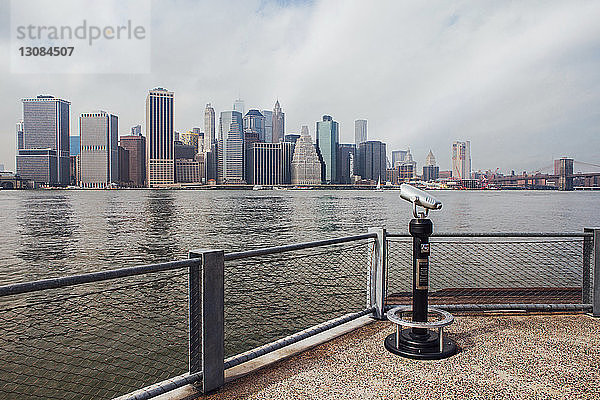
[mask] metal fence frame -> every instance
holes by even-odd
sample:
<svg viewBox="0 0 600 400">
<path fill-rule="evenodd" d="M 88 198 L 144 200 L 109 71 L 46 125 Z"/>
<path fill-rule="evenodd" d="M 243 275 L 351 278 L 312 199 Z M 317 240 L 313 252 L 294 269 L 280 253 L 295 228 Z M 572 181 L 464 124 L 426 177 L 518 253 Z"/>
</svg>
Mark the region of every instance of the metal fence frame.
<svg viewBox="0 0 600 400">
<path fill-rule="evenodd" d="M 378 319 L 385 319 L 386 277 L 388 272 L 387 257 L 387 246 L 390 238 L 410 238 L 409 234 L 389 233 L 383 228 L 370 228 L 366 234 L 231 253 L 213 249 L 189 251 L 188 259 L 183 260 L 37 281 L 4 286 L 0 286 L 0 297 L 103 281 L 178 269 L 188 268 L 189 278 L 189 372 L 185 374 L 120 397 L 141 400 L 157 396 L 191 383 L 202 381 L 202 392 L 207 393 L 223 385 L 225 370 L 358 318 L 369 314 Z M 372 238 L 374 242 L 370 257 L 371 261 L 367 281 L 367 307 L 362 311 L 345 315 L 224 360 L 224 263 L 229 261 L 358 241 Z M 584 267 L 582 287 L 591 289 L 586 292 L 592 294 L 592 298 L 584 298 L 583 305 L 539 304 L 461 305 L 449 305 L 438 307 L 456 311 L 491 309 L 524 309 L 549 311 L 582 310 L 591 310 L 594 317 L 600 317 L 600 228 L 587 228 L 581 233 L 436 233 L 432 237 L 475 238 L 481 237 L 498 238 L 583 237 Z M 593 276 L 593 281 L 585 277 Z"/>
</svg>

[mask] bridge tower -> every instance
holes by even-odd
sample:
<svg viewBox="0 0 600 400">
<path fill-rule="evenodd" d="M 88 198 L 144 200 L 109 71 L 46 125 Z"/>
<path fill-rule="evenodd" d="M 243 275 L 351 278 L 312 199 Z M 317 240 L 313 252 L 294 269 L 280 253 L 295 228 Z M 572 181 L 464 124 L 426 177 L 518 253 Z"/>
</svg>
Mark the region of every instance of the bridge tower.
<svg viewBox="0 0 600 400">
<path fill-rule="evenodd" d="M 558 160 L 555 160 L 554 169 L 555 175 L 558 175 L 558 187 L 560 191 L 573 191 L 573 173 L 574 159 L 570 158 L 563 157 Z"/>
</svg>

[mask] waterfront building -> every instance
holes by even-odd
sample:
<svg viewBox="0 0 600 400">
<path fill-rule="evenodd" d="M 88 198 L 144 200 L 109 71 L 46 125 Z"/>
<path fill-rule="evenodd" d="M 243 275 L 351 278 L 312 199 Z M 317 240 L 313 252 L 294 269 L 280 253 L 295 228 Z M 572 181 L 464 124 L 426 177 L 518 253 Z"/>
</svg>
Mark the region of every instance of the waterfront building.
<svg viewBox="0 0 600 400">
<path fill-rule="evenodd" d="M 175 159 L 194 159 L 197 153 L 197 147 L 192 145 L 187 145 L 180 141 L 174 141 L 174 155 Z"/>
<path fill-rule="evenodd" d="M 400 182 L 407 182 L 411 180 L 415 177 L 415 165 L 411 163 L 404 163 L 402 164 L 401 164 L 397 167 L 398 171 L 398 178 Z"/>
<path fill-rule="evenodd" d="M 265 135 L 265 142 L 270 143 L 274 142 L 273 141 L 273 111 L 271 110 L 262 110 L 261 112 L 265 118 L 265 129 L 264 127 Z"/>
<path fill-rule="evenodd" d="M 204 173 L 205 169 L 204 162 L 205 157 L 203 154 L 199 154 L 193 159 L 175 159 L 176 171 L 176 179 L 177 183 L 202 183 L 205 177 Z"/>
<path fill-rule="evenodd" d="M 277 143 L 284 140 L 285 122 L 285 114 L 281 108 L 278 99 L 275 104 L 272 116 L 272 142 Z"/>
<path fill-rule="evenodd" d="M 459 180 L 467 179 L 471 179 L 471 162 L 470 145 L 470 141 L 461 142 L 456 140 L 452 145 L 451 151 L 452 159 L 452 178 Z"/>
<path fill-rule="evenodd" d="M 339 124 L 328 115 L 324 115 L 321 121 L 317 122 L 316 131 L 316 143 L 321 157 L 324 164 L 324 175 L 321 179 L 326 183 L 336 183 L 338 179 L 338 166 L 337 159 L 339 140 Z"/>
<path fill-rule="evenodd" d="M 386 181 L 391 183 L 394 184 L 398 184 L 399 182 L 399 168 L 387 168 L 386 173 Z"/>
<path fill-rule="evenodd" d="M 355 120 L 355 145 L 357 146 L 361 143 L 366 142 L 368 139 L 367 128 L 367 120 L 361 119 L 357 120 Z"/>
<path fill-rule="evenodd" d="M 436 165 L 436 160 L 431 150 L 430 150 L 426 158 L 425 163 L 423 167 L 423 180 L 427 182 L 430 181 L 436 181 L 439 177 L 439 166 Z"/>
<path fill-rule="evenodd" d="M 265 142 L 265 117 L 261 112 L 256 109 L 250 109 L 246 114 L 243 119 L 243 128 L 245 133 L 249 132 L 257 134 L 259 142 Z"/>
<path fill-rule="evenodd" d="M 75 186 L 79 185 L 80 178 L 78 173 L 79 157 L 78 155 L 71 155 L 70 158 L 70 185 Z"/>
<path fill-rule="evenodd" d="M 204 124 L 204 151 L 207 152 L 213 151 L 212 146 L 216 143 L 215 130 L 215 111 L 209 102 L 205 107 Z"/>
<path fill-rule="evenodd" d="M 296 142 L 292 161 L 291 172 L 292 176 L 291 183 L 295 185 L 310 185 L 321 184 L 322 172 L 322 163 L 319 158 L 316 147 L 313 143 L 307 126 L 302 126 L 300 137 Z"/>
<path fill-rule="evenodd" d="M 253 167 L 252 154 L 253 144 L 260 142 L 258 133 L 249 130 L 244 133 L 244 168 L 245 180 L 247 183 L 251 183 L 253 179 Z"/>
<path fill-rule="evenodd" d="M 250 168 L 249 179 L 248 183 L 256 185 L 281 185 L 291 183 L 291 167 L 293 155 L 293 144 L 288 142 L 272 143 L 264 143 L 258 142 L 252 144 L 251 148 L 248 154 Z"/>
<path fill-rule="evenodd" d="M 131 128 L 131 136 L 141 136 L 142 134 L 142 130 L 141 125 L 136 125 Z"/>
<path fill-rule="evenodd" d="M 129 167 L 129 151 L 122 146 L 118 146 L 118 160 L 119 178 L 118 178 L 120 186 L 129 186 L 131 182 L 130 180 Z"/>
<path fill-rule="evenodd" d="M 219 133 L 217 155 L 218 161 L 217 170 L 219 183 L 244 183 L 244 137 L 242 115 L 239 111 L 225 111 L 220 113 L 219 128 Z"/>
<path fill-rule="evenodd" d="M 79 154 L 80 152 L 80 136 L 71 136 L 69 137 L 70 145 L 70 154 L 71 156 L 75 156 Z"/>
<path fill-rule="evenodd" d="M 352 182 L 351 178 L 354 174 L 353 167 L 353 160 L 356 155 L 356 144 L 339 144 L 338 149 L 338 170 L 339 172 L 338 183 L 343 184 L 349 184 Z"/>
<path fill-rule="evenodd" d="M 146 168 L 147 176 L 146 180 L 148 187 L 158 187 L 175 183 L 174 158 L 174 131 L 173 127 L 174 117 L 174 93 L 163 88 L 156 88 L 148 92 L 146 100 L 146 142 L 147 150 L 146 155 L 147 166 Z"/>
<path fill-rule="evenodd" d="M 120 146 L 128 151 L 128 168 L 130 184 L 135 187 L 142 187 L 146 186 L 146 139 L 144 136 L 136 135 L 120 136 Z"/>
<path fill-rule="evenodd" d="M 407 151 L 401 150 L 394 150 L 396 151 L 392 151 L 392 161 L 391 166 L 392 168 L 396 168 L 402 163 L 406 160 L 406 157 L 409 152 L 407 149 Z"/>
<path fill-rule="evenodd" d="M 233 110 L 239 112 L 243 117 L 245 114 L 245 104 L 244 100 L 240 99 L 236 99 L 233 104 Z"/>
<path fill-rule="evenodd" d="M 40 95 L 35 98 L 23 99 L 23 133 L 22 148 L 18 150 L 16 158 L 16 172 L 21 178 L 34 181 L 43 185 L 68 185 L 70 180 L 70 102 L 51 96 Z"/>
<path fill-rule="evenodd" d="M 17 151 L 23 148 L 23 121 L 21 121 L 16 124 L 16 147 Z"/>
<path fill-rule="evenodd" d="M 200 133 L 198 128 L 193 128 L 197 130 L 195 132 L 194 130 L 190 131 L 184 132 L 180 134 L 180 141 L 185 145 L 191 146 L 195 148 L 196 153 L 200 153 L 201 152 L 199 148 L 200 142 Z"/>
<path fill-rule="evenodd" d="M 116 185 L 119 181 L 119 161 L 118 138 L 118 116 L 103 111 L 81 114 L 79 119 L 80 133 L 80 164 L 81 168 L 80 173 L 80 185 L 85 188 L 105 188 L 112 184 Z"/>
<path fill-rule="evenodd" d="M 384 180 L 387 178 L 386 147 L 385 143 L 378 141 L 365 141 L 367 142 L 360 143 L 357 150 L 359 163 L 358 170 L 358 174 L 364 179 L 373 181 Z"/>
</svg>

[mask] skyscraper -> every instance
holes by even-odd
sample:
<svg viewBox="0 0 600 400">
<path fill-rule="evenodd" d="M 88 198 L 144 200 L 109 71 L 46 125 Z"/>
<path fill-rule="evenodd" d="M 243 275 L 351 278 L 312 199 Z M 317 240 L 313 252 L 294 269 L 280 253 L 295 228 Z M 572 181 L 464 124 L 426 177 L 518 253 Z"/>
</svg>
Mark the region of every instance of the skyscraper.
<svg viewBox="0 0 600 400">
<path fill-rule="evenodd" d="M 120 146 L 127 150 L 129 153 L 129 179 L 132 185 L 136 187 L 142 187 L 146 186 L 146 140 L 145 136 L 132 135 L 128 136 L 120 136 Z"/>
<path fill-rule="evenodd" d="M 80 182 L 82 187 L 89 188 L 105 188 L 111 184 L 117 184 L 119 181 L 119 160 L 118 137 L 118 117 L 103 111 L 92 113 L 87 113 L 81 114 L 79 121 L 80 131 Z"/>
<path fill-rule="evenodd" d="M 244 139 L 242 115 L 239 111 L 225 111 L 220 113 L 218 148 L 218 179 L 219 183 L 244 183 Z"/>
<path fill-rule="evenodd" d="M 215 111 L 209 102 L 205 107 L 204 124 L 205 128 L 204 133 L 204 152 L 212 152 L 212 145 L 216 143 L 215 132 Z"/>
<path fill-rule="evenodd" d="M 352 162 L 356 155 L 356 144 L 339 144 L 338 151 L 338 169 L 339 173 L 338 182 L 342 184 L 347 184 L 351 183 L 351 176 L 354 174 Z"/>
<path fill-rule="evenodd" d="M 269 110 L 262 110 L 262 112 L 261 112 L 265 118 L 265 142 L 270 143 L 274 142 L 273 141 L 273 111 Z"/>
<path fill-rule="evenodd" d="M 457 141 L 453 142 L 451 151 L 452 157 L 452 177 L 459 180 L 471 178 L 471 164 L 470 145 L 470 141 L 462 142 Z"/>
<path fill-rule="evenodd" d="M 23 148 L 23 130 L 24 132 L 23 125 L 24 125 L 23 121 L 21 121 L 16 124 L 16 141 L 17 151 Z"/>
<path fill-rule="evenodd" d="M 26 179 L 33 180 L 39 183 L 51 185 L 68 185 L 70 180 L 70 102 L 51 96 L 40 95 L 35 98 L 23 99 L 23 137 L 22 148 L 18 150 L 16 160 L 17 174 Z"/>
<path fill-rule="evenodd" d="M 285 122 L 285 115 L 282 111 L 278 100 L 277 100 L 274 107 L 272 118 L 272 142 L 277 143 L 284 140 Z"/>
<path fill-rule="evenodd" d="M 141 125 L 136 125 L 131 128 L 131 135 L 134 136 L 141 136 L 142 134 L 142 132 Z"/>
<path fill-rule="evenodd" d="M 392 151 L 392 168 L 397 168 L 401 163 L 405 161 L 408 151 L 400 150 L 394 150 L 396 151 Z"/>
<path fill-rule="evenodd" d="M 368 140 L 367 129 L 367 120 L 361 119 L 357 120 L 355 120 L 355 145 L 357 146 L 361 143 L 365 142 Z"/>
<path fill-rule="evenodd" d="M 360 176 L 364 179 L 375 181 L 381 180 L 385 180 L 387 175 L 386 156 L 386 144 L 379 141 L 365 141 L 367 142 L 360 143 L 357 148 L 359 164 L 358 171 Z"/>
<path fill-rule="evenodd" d="M 336 183 L 338 180 L 338 170 L 337 158 L 339 139 L 339 126 L 337 122 L 333 120 L 331 116 L 327 115 L 323 115 L 322 121 L 317 122 L 317 138 L 316 140 L 318 149 L 325 165 L 324 172 L 323 181 L 327 183 Z"/>
<path fill-rule="evenodd" d="M 300 138 L 296 142 L 292 161 L 291 172 L 292 176 L 291 183 L 297 185 L 307 185 L 321 184 L 322 166 L 318 156 L 317 151 L 309 133 L 307 126 L 302 126 Z"/>
<path fill-rule="evenodd" d="M 150 91 L 146 99 L 146 128 L 147 166 L 146 170 L 147 174 L 147 183 L 148 187 L 157 187 L 175 183 L 174 158 L 174 131 L 173 127 L 174 115 L 174 93 L 162 88 L 156 88 Z"/>
<path fill-rule="evenodd" d="M 248 154 L 250 171 L 249 172 L 249 183 L 256 185 L 274 185 L 289 184 L 291 181 L 291 176 L 290 169 L 292 161 L 293 149 L 294 144 L 287 142 L 282 142 L 278 143 L 254 143 Z"/>
<path fill-rule="evenodd" d="M 246 114 L 243 119 L 244 132 L 248 132 L 257 133 L 259 141 L 265 142 L 265 118 L 261 112 L 255 109 L 251 109 Z"/>
<path fill-rule="evenodd" d="M 423 181 L 433 181 L 439 178 L 439 166 L 436 165 L 436 160 L 431 150 L 430 150 L 426 158 L 425 164 L 423 167 Z"/>
<path fill-rule="evenodd" d="M 234 102 L 233 106 L 233 110 L 239 112 L 242 116 L 245 115 L 245 105 L 244 100 L 240 99 L 236 99 Z"/>
<path fill-rule="evenodd" d="M 180 140 L 183 144 L 194 147 L 196 153 L 200 153 L 199 145 L 200 143 L 200 133 L 196 131 L 189 131 L 185 132 L 180 133 Z"/>
</svg>

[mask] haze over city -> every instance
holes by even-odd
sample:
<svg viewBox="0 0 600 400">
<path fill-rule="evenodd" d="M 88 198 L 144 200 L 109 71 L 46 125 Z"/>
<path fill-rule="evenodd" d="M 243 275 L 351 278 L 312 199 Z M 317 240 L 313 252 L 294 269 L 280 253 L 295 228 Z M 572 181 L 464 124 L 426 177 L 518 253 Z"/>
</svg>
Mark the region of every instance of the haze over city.
<svg viewBox="0 0 600 400">
<path fill-rule="evenodd" d="M 9 66 L 10 2 L 0 3 L 0 47 L 5 56 L 0 62 L 0 84 L 3 93 L 0 114 L 0 163 L 13 170 L 15 159 L 15 123 L 22 119 L 21 99 L 47 93 L 71 101 L 71 135 L 78 135 L 78 115 L 102 108 L 119 116 L 120 134 L 127 134 L 131 126 L 144 123 L 144 100 L 149 89 L 161 85 L 175 92 L 175 130 L 184 131 L 203 125 L 204 105 L 211 102 L 217 112 L 232 109 L 233 100 L 243 98 L 247 108 L 270 109 L 278 98 L 286 114 L 286 133 L 299 133 L 301 125 L 308 125 L 314 138 L 315 123 L 326 113 L 340 122 L 340 142 L 353 142 L 354 120 L 364 118 L 369 120 L 369 138 L 386 142 L 388 151 L 409 148 L 420 166 L 431 148 L 442 170 L 450 168 L 450 144 L 455 140 L 471 140 L 473 169 L 529 170 L 552 164 L 553 159 L 564 155 L 597 164 L 600 145 L 600 26 L 596 23 L 600 10 L 598 2 L 534 2 L 522 3 L 476 2 L 354 2 L 350 1 L 278 2 L 274 1 L 202 2 L 152 1 L 152 62 L 150 74 L 11 74 Z"/>
</svg>

